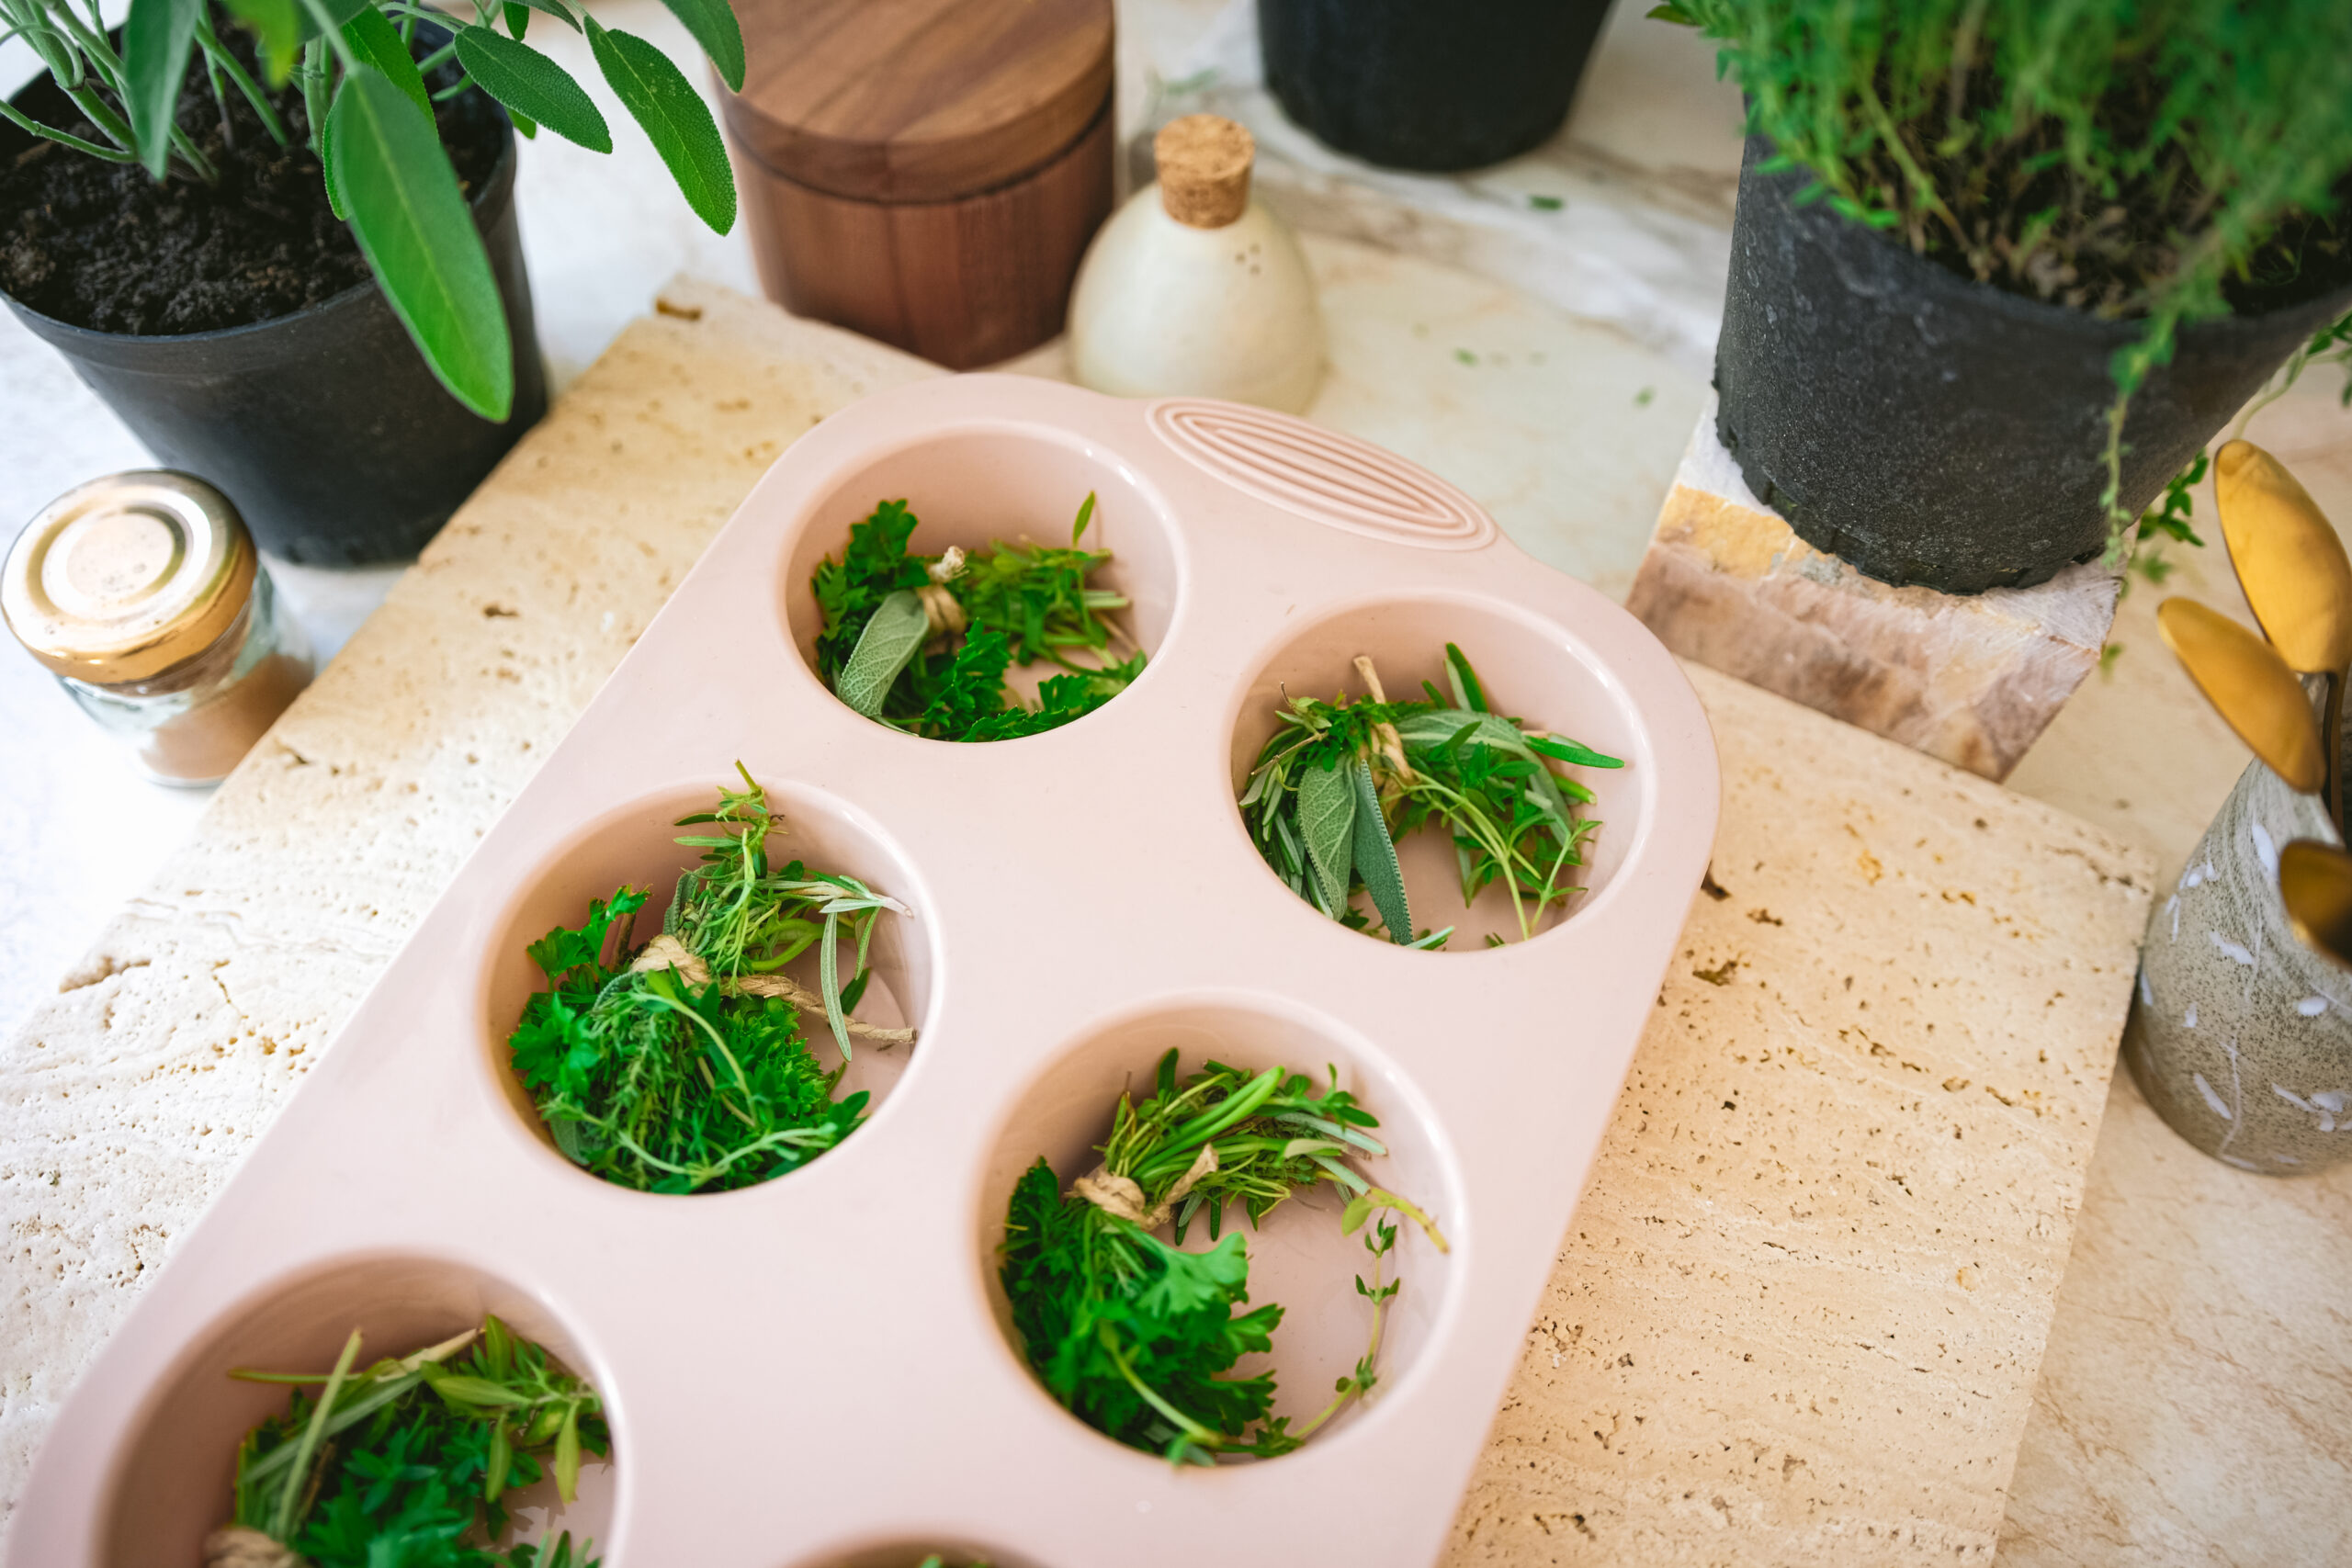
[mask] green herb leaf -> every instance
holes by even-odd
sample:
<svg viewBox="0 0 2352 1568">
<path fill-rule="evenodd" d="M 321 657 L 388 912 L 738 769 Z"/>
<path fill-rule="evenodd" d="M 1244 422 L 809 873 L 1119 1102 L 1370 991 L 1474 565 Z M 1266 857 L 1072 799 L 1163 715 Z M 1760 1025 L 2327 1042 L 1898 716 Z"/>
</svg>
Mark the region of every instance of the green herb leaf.
<svg viewBox="0 0 2352 1568">
<path fill-rule="evenodd" d="M 121 35 L 123 70 L 126 82 L 125 103 L 137 152 L 152 178 L 163 180 L 171 152 L 170 136 L 181 86 L 186 74 L 202 0 L 131 0 Z"/>
<path fill-rule="evenodd" d="M 441 383 L 468 409 L 494 423 L 508 418 L 513 401 L 512 348 L 500 296 L 479 233 L 430 119 L 415 114 L 413 103 L 382 73 L 364 63 L 347 73 L 331 111 L 334 182 L 349 210 L 352 229 L 396 313 Z"/>
<path fill-rule="evenodd" d="M 1344 760 L 1332 767 L 1308 766 L 1298 784 L 1298 827 L 1322 889 L 1326 909 L 1336 912 L 1347 907 L 1351 870 L 1355 863 L 1354 843 L 1359 804 L 1351 764 Z"/>
<path fill-rule="evenodd" d="M 665 5 L 684 27 L 714 64 L 730 90 L 741 93 L 744 83 L 745 50 L 739 24 L 727 0 L 662 0 Z"/>
<path fill-rule="evenodd" d="M 342 27 L 343 36 L 359 59 L 371 64 L 414 103 L 429 129 L 435 125 L 431 96 L 415 62 L 394 24 L 372 5 L 364 7 Z"/>
<path fill-rule="evenodd" d="M 224 7 L 253 35 L 266 81 L 273 87 L 283 86 L 298 61 L 308 27 L 299 0 L 223 0 Z"/>
<path fill-rule="evenodd" d="M 514 13 L 519 9 L 538 11 L 560 20 L 576 33 L 583 32 L 580 20 L 563 0 L 503 0 L 511 30 L 517 40 L 523 37 L 523 28 L 517 25 Z"/>
<path fill-rule="evenodd" d="M 541 53 L 487 28 L 470 24 L 459 29 L 456 40 L 457 58 L 478 85 L 510 110 L 596 152 L 610 152 L 612 144 L 607 123 L 583 89 L 560 66 Z"/>
<path fill-rule="evenodd" d="M 836 694 L 850 707 L 867 717 L 878 717 L 889 689 L 931 635 L 929 620 L 919 596 L 911 590 L 900 590 L 885 598 L 869 621 L 835 684 Z"/>
<path fill-rule="evenodd" d="M 715 232 L 729 232 L 736 216 L 737 196 L 725 146 L 706 103 L 668 56 L 651 43 L 630 34 L 605 28 L 592 17 L 584 18 L 592 50 L 606 82 L 650 138 L 691 208 Z"/>
<path fill-rule="evenodd" d="M 1356 806 L 1352 852 L 1354 871 L 1359 874 L 1393 942 L 1408 945 L 1413 941 L 1413 929 L 1400 867 L 1367 761 L 1359 755 L 1349 768 Z"/>
</svg>

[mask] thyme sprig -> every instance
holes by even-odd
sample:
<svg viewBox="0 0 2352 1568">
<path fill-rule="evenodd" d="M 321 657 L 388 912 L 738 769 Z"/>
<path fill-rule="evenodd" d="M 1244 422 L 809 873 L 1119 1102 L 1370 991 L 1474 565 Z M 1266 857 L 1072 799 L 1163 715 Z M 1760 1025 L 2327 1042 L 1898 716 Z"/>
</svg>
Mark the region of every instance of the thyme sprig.
<svg viewBox="0 0 2352 1568">
<path fill-rule="evenodd" d="M 1182 1463 L 1209 1463 L 1221 1455 L 1274 1456 L 1293 1450 L 1374 1385 L 1385 1314 L 1402 1282 L 1386 1275 L 1401 1216 L 1419 1225 L 1441 1252 L 1447 1245 L 1432 1218 L 1408 1200 L 1375 1187 L 1346 1161 L 1386 1152 L 1371 1132 L 1379 1124 L 1348 1092 L 1278 1066 L 1255 1074 L 1215 1061 L 1180 1079 L 1173 1049 L 1159 1061 L 1153 1092 L 1139 1103 L 1123 1094 L 1098 1168 L 1065 1190 L 1044 1158 L 1022 1176 L 1010 1201 L 1001 1276 L 1027 1358 L 1047 1388 L 1072 1414 L 1116 1439 Z M 1372 1307 L 1367 1348 L 1322 1409 L 1300 1427 L 1271 1415 L 1275 1376 L 1226 1377 L 1241 1357 L 1269 1350 L 1284 1309 L 1272 1303 L 1247 1311 L 1249 1258 L 1240 1232 L 1220 1235 L 1226 1205 L 1238 1202 L 1252 1228 L 1293 1195 L 1324 1184 L 1345 1195 L 1341 1230 L 1363 1231 L 1373 1275 L 1355 1283 Z M 1201 1253 L 1182 1250 L 1186 1228 L 1204 1216 L 1214 1245 Z"/>
<path fill-rule="evenodd" d="M 531 998 L 509 1042 L 513 1062 L 562 1153 L 607 1180 L 657 1193 L 721 1190 L 756 1184 L 801 1166 L 841 1142 L 863 1122 L 866 1093 L 834 1100 L 842 1069 L 825 1070 L 809 1049 L 800 1021 L 805 1007 L 823 1013 L 847 1066 L 853 1035 L 911 1041 L 911 1031 L 877 1030 L 849 1017 L 868 984 L 871 937 L 883 913 L 907 914 L 904 905 L 852 876 L 770 862 L 768 838 L 781 829 L 759 784 L 743 772 L 744 790 L 720 789 L 718 809 L 681 818 L 680 826 L 717 824 L 726 830 L 679 839 L 703 851 L 701 864 L 681 876 L 658 937 L 633 947 L 634 916 L 647 904 L 646 891 L 624 886 L 608 901 L 593 901 L 584 926 L 555 929 L 528 949 L 548 985 Z M 813 947 L 819 954 L 820 989 L 813 995 L 780 972 Z M 841 976 L 841 951 L 854 951 L 849 978 Z"/>
<path fill-rule="evenodd" d="M 479 1328 L 408 1356 L 356 1366 L 363 1337 L 355 1330 L 327 1373 L 231 1372 L 241 1381 L 294 1385 L 288 1411 L 252 1428 L 238 1449 L 232 1522 L 207 1540 L 208 1564 L 288 1561 L 315 1568 L 596 1568 L 584 1545 L 577 1558 L 568 1533 L 548 1543 L 497 1545 L 511 1527 L 507 1496 L 551 1473 L 562 1501 L 574 1501 L 584 1455 L 605 1455 L 610 1438 L 594 1389 L 554 1366 L 545 1350 L 487 1315 Z"/>
<path fill-rule="evenodd" d="M 1092 574 L 1111 559 L 1110 552 L 1080 547 L 1096 506 L 1091 492 L 1080 506 L 1068 547 L 998 542 L 987 550 L 923 556 L 907 550 L 918 521 L 903 501 L 885 501 L 854 527 L 842 557 L 820 564 L 811 585 L 824 621 L 815 649 L 819 676 L 848 705 L 869 718 L 932 739 L 977 741 L 1012 739 L 1057 728 L 1100 707 L 1137 678 L 1145 661 L 1140 649 L 1114 660 L 1113 645 L 1134 646 L 1111 615 L 1129 605 L 1123 594 L 1090 585 Z M 1004 683 L 1007 669 L 1044 661 L 1062 670 L 1043 682 L 1035 709 L 1016 701 Z"/>
<path fill-rule="evenodd" d="M 1453 837 L 1464 906 L 1497 882 L 1508 891 L 1521 940 L 1532 933 L 1544 912 L 1581 889 L 1572 879 L 1599 823 L 1577 811 L 1596 797 L 1553 764 L 1616 769 L 1623 761 L 1493 712 L 1483 683 L 1458 645 L 1446 644 L 1447 694 L 1424 682 L 1425 700 L 1387 701 L 1370 659 L 1355 660 L 1370 695 L 1366 700 L 1289 698 L 1252 769 L 1238 803 L 1251 837 L 1269 864 L 1301 898 L 1353 930 L 1369 930 L 1374 919 L 1355 907 L 1361 890 L 1392 942 L 1422 950 L 1443 947 L 1453 929 L 1415 931 L 1394 847 L 1397 838 L 1433 825 Z"/>
</svg>

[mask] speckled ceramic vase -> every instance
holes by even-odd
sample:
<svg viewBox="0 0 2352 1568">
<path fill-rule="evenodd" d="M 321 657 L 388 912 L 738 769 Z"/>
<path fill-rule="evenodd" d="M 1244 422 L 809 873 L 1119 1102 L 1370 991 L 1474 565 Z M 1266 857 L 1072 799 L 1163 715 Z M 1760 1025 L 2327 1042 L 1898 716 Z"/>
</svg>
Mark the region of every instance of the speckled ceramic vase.
<svg viewBox="0 0 2352 1568">
<path fill-rule="evenodd" d="M 2123 1057 L 2142 1092 L 2173 1128 L 2199 1150 L 2240 1168 L 2273 1175 L 2310 1174 L 2352 1158 L 2352 973 L 2300 942 L 2288 923 L 2278 891 L 2278 851 L 2299 837 L 2339 841 L 2318 798 L 2290 790 L 2271 770 L 2258 762 L 2248 767 L 2194 852 L 2174 894 L 2155 906 L 2143 944 L 2139 981 L 2124 1042 Z"/>
</svg>

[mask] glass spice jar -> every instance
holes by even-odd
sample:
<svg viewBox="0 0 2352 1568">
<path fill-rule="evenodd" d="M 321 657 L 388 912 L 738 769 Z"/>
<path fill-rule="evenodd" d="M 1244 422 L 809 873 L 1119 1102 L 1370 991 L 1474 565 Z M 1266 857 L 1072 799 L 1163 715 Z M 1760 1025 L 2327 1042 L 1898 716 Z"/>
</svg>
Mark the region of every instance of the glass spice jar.
<svg viewBox="0 0 2352 1568">
<path fill-rule="evenodd" d="M 249 534 L 228 499 L 198 479 L 168 470 L 141 470 L 109 476 L 78 487 L 48 504 L 18 535 L 0 572 L 0 613 L 16 637 L 95 720 L 130 743 L 144 773 L 159 783 L 190 786 L 214 784 L 227 774 L 311 679 L 312 662 L 301 629 L 283 612 Z"/>
</svg>

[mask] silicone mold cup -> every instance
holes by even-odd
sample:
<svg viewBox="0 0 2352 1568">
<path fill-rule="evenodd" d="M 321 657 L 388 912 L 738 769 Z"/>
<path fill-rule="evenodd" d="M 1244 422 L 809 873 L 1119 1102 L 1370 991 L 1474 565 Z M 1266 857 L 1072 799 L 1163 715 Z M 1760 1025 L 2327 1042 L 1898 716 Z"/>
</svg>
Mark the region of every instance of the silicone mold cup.
<svg viewBox="0 0 2352 1568">
<path fill-rule="evenodd" d="M 1513 548 L 1459 491 L 1385 453 L 1284 417 L 1201 400 L 1125 403 L 1041 379 L 967 376 L 877 395 L 808 432 L 781 458 L 453 883 L 67 1401 L 35 1470 L 10 1540 L 17 1562 L 116 1568 L 191 1566 L 224 1508 L 233 1438 L 270 1401 L 218 1375 L 232 1364 L 326 1364 L 348 1327 L 366 1330 L 368 1356 L 406 1352 L 494 1309 L 597 1382 L 615 1434 L 615 1462 L 561 1523 L 592 1532 L 611 1568 L 795 1568 L 913 1561 L 928 1542 L 1030 1568 L 1198 1562 L 1244 1540 L 1269 1560 L 1430 1562 L 1442 1547 L 1707 860 L 1718 807 L 1715 756 L 1698 702 L 1666 651 L 1623 610 Z M 1377 1175 L 1432 1211 L 1453 1250 L 1405 1241 L 1396 1314 L 1374 1400 L 1281 1461 L 1180 1471 L 1090 1430 L 1051 1402 L 1006 1334 L 994 1262 L 1009 1183 L 1039 1154 L 1068 1181 L 1089 1167 L 1115 1095 L 1175 1044 L 1184 1058 L 1336 1070 L 1384 1122 Z M 888 1097 L 855 1137 L 788 1178 L 729 1194 L 654 1198 L 589 1179 L 557 1155 L 503 1062 L 503 1039 L 537 978 L 520 947 L 627 880 L 663 897 L 687 860 L 671 821 L 710 804 L 740 758 L 786 817 L 783 851 L 867 877 L 914 910 L 886 922 L 877 998 L 919 1023 L 917 1045 L 857 1053 Z M 1627 760 L 1623 771 L 1583 775 L 1601 795 L 1589 889 L 1531 942 L 1486 950 L 1443 863 L 1409 868 L 1418 919 L 1464 926 L 1453 956 L 1408 952 L 1324 920 L 1272 875 L 1243 832 L 1233 787 L 1271 726 L 1279 688 L 1329 696 L 1371 653 L 1393 695 L 1413 692 L 1456 640 L 1504 709 Z M 931 743 L 865 720 L 810 672 L 808 572 L 880 499 L 907 499 L 923 521 L 919 547 L 1021 536 L 1059 544 L 1088 489 L 1151 667 L 1116 701 L 1063 729 L 992 746 Z M 1253 1298 L 1290 1309 L 1275 1341 L 1283 1409 L 1306 1412 L 1361 1350 L 1368 1322 L 1349 1281 L 1363 1258 L 1321 1197 L 1283 1206 L 1251 1242 Z"/>
</svg>

